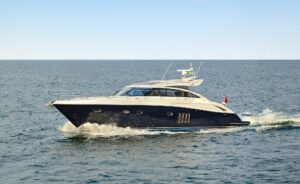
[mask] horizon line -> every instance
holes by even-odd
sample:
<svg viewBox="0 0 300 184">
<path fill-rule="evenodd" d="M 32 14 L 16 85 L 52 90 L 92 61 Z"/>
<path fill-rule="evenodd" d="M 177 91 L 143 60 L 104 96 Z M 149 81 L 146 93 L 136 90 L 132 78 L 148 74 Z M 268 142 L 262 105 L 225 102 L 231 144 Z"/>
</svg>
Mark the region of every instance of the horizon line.
<svg viewBox="0 0 300 184">
<path fill-rule="evenodd" d="M 80 61 L 84 60 L 91 61 L 156 61 L 171 61 L 173 60 L 178 61 L 182 61 L 186 60 L 190 61 L 195 60 L 200 61 L 198 60 L 215 61 L 280 61 L 284 60 L 291 61 L 295 61 L 300 60 L 300 58 L 298 59 L 75 59 L 69 58 L 67 59 L 0 59 L 0 61 Z"/>
</svg>

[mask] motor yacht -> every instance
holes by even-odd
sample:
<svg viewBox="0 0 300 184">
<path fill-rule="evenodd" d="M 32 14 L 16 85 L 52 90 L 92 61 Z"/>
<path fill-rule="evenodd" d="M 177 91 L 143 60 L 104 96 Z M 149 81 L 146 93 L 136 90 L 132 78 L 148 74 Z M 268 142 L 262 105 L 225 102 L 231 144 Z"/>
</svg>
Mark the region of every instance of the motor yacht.
<svg viewBox="0 0 300 184">
<path fill-rule="evenodd" d="M 181 75 L 180 79 L 168 80 L 157 80 L 133 84 L 127 86 L 110 96 L 90 97 L 76 98 L 68 100 L 56 100 L 49 103 L 56 108 L 73 124 L 78 127 L 87 122 L 101 124 L 113 124 L 120 127 L 149 128 L 167 128 L 190 127 L 216 127 L 249 125 L 250 122 L 242 121 L 235 112 L 228 108 L 227 102 L 219 103 L 211 101 L 199 93 L 192 91 L 193 87 L 202 85 L 203 80 L 197 78 L 192 66 L 189 69 L 177 70 Z"/>
</svg>

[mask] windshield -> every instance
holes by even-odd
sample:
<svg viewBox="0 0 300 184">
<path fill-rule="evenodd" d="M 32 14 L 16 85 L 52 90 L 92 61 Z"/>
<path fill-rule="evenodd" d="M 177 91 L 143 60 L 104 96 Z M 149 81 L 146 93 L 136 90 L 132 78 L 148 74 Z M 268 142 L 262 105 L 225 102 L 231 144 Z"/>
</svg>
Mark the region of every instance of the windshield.
<svg viewBox="0 0 300 184">
<path fill-rule="evenodd" d="M 117 96 L 125 96 L 123 94 L 127 92 L 127 91 L 131 89 L 131 88 L 126 87 L 122 89 L 117 91 L 112 95 Z"/>
</svg>

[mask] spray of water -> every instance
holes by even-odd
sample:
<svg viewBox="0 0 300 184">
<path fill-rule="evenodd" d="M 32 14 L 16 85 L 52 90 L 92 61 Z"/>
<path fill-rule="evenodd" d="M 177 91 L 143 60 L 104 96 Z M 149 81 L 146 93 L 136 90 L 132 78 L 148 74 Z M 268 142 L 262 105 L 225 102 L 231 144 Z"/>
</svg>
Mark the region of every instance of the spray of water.
<svg viewBox="0 0 300 184">
<path fill-rule="evenodd" d="M 198 134 L 221 134 L 241 131 L 248 130 L 255 130 L 259 133 L 275 129 L 280 129 L 286 127 L 300 127 L 300 114 L 296 115 L 289 115 L 282 113 L 278 112 L 274 112 L 266 108 L 263 112 L 256 115 L 241 116 L 243 120 L 251 122 L 250 126 L 246 127 L 239 127 L 217 128 L 211 128 L 201 129 L 195 133 Z M 159 130 L 141 129 L 137 129 L 128 127 L 124 128 L 120 127 L 110 124 L 101 125 L 90 123 L 88 122 L 77 128 L 71 122 L 67 122 L 63 127 L 59 128 L 59 130 L 66 134 L 73 136 L 83 135 L 89 137 L 113 137 L 118 136 L 122 137 L 139 136 L 156 135 L 173 134 L 194 133 L 195 131 L 191 132 L 181 131 Z"/>
<path fill-rule="evenodd" d="M 105 124 L 101 125 L 94 123 L 90 123 L 88 122 L 84 124 L 77 128 L 70 122 L 67 122 L 63 127 L 59 128 L 59 130 L 66 134 L 76 136 L 81 135 L 89 137 L 113 137 L 118 136 L 122 137 L 139 136 L 155 135 L 170 134 L 180 134 L 185 133 L 187 132 L 178 131 L 174 132 L 165 130 L 158 130 L 142 129 L 138 129 L 127 127 L 126 128 L 115 126 L 117 125 L 109 124 Z"/>
<path fill-rule="evenodd" d="M 215 128 L 201 129 L 196 133 L 201 134 L 223 134 L 227 133 L 236 132 L 244 130 L 244 128 L 242 127 L 228 127 L 226 128 Z"/>
<path fill-rule="evenodd" d="M 292 115 L 287 114 L 280 112 L 273 112 L 273 111 L 269 109 L 264 109 L 263 112 L 256 115 L 245 116 L 241 116 L 243 120 L 250 121 L 250 127 L 254 128 L 258 132 L 263 132 L 274 129 L 280 129 L 288 127 L 300 127 L 300 114 Z"/>
</svg>

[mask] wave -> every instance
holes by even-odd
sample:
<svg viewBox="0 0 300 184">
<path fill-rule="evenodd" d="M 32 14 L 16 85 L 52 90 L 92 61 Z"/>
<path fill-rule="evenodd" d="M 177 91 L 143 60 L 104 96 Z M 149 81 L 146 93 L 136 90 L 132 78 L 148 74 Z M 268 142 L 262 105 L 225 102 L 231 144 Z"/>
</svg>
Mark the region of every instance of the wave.
<svg viewBox="0 0 300 184">
<path fill-rule="evenodd" d="M 117 125 L 109 124 L 105 124 L 101 125 L 94 123 L 92 123 L 88 122 L 84 124 L 77 128 L 70 122 L 66 122 L 64 126 L 61 128 L 59 128 L 59 130 L 66 134 L 74 136 L 81 136 L 79 135 L 90 137 L 113 137 L 118 136 L 122 137 L 139 136 L 153 135 L 172 134 L 178 134 L 185 133 L 187 132 L 177 131 L 175 132 L 163 130 L 138 129 L 127 127 L 126 128 L 115 126 Z"/>
<path fill-rule="evenodd" d="M 269 109 L 265 109 L 260 113 L 256 115 L 241 115 L 242 119 L 246 121 L 250 121 L 250 127 L 254 128 L 258 132 L 263 132 L 275 129 L 293 128 L 300 127 L 300 114 L 292 115 L 280 112 L 273 112 L 273 111 Z"/>
<path fill-rule="evenodd" d="M 206 134 L 221 134 L 233 132 L 236 132 L 244 130 L 244 128 L 240 127 L 216 128 L 204 128 L 199 130 L 199 128 L 195 130 L 196 129 L 192 129 L 189 131 L 178 131 L 178 129 L 174 130 L 146 129 L 139 129 L 127 127 L 125 128 L 110 124 L 105 124 L 101 125 L 94 123 L 90 123 L 88 122 L 84 124 L 77 128 L 70 122 L 66 122 L 64 126 L 58 129 L 62 132 L 67 135 L 75 136 L 98 137 L 113 137 L 117 136 L 122 137 L 141 136 L 156 135 L 166 135 L 185 134 L 189 133 Z"/>
<path fill-rule="evenodd" d="M 237 132 L 245 130 L 245 128 L 241 127 L 226 127 L 222 128 L 213 128 L 201 129 L 195 133 L 202 134 L 223 134 L 228 133 Z"/>
<path fill-rule="evenodd" d="M 195 131 L 181 131 L 177 129 L 176 131 L 171 130 L 149 129 L 139 129 L 127 127 L 126 128 L 118 127 L 115 125 L 109 124 L 101 125 L 88 122 L 84 124 L 77 128 L 70 122 L 65 123 L 65 125 L 58 129 L 65 134 L 73 136 L 99 137 L 117 137 L 115 136 L 123 137 L 140 136 L 163 135 L 170 135 L 187 133 L 208 134 L 222 134 L 242 131 L 249 130 L 254 130 L 260 133 L 272 130 L 278 130 L 282 129 L 300 127 L 300 114 L 296 115 L 290 115 L 279 112 L 274 112 L 269 109 L 265 109 L 260 113 L 256 115 L 250 115 L 249 111 L 246 116 L 244 112 L 241 118 L 245 121 L 250 121 L 250 125 L 245 127 L 236 127 L 214 128 L 205 128 Z"/>
</svg>

